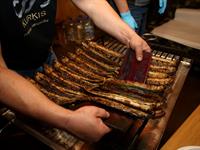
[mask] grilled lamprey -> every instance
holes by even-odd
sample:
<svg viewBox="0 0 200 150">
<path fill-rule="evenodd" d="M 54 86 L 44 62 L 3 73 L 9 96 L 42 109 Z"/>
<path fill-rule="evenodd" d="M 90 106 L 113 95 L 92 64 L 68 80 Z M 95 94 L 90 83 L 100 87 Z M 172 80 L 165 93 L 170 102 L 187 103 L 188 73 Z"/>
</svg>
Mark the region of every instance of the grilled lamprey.
<svg viewBox="0 0 200 150">
<path fill-rule="evenodd" d="M 60 96 L 54 93 L 46 91 L 47 90 L 41 87 L 42 86 L 37 86 L 42 92 L 52 100 L 57 103 L 57 104 L 62 105 L 75 102 L 76 101 L 88 101 L 93 101 L 97 103 L 103 104 L 109 107 L 114 108 L 123 112 L 140 117 L 145 117 L 149 114 L 142 111 L 129 107 L 120 103 L 103 98 L 99 97 L 93 97 L 83 96 L 79 98 L 70 98 L 62 96 Z"/>
<path fill-rule="evenodd" d="M 64 75 L 66 74 L 62 73 L 61 73 L 55 70 L 50 74 L 52 74 L 51 78 L 56 78 L 53 80 L 56 82 L 61 86 L 75 91 L 80 91 L 80 89 L 85 88 L 88 86 L 83 85 L 83 83 L 78 81 L 75 82 L 74 79 L 70 78 Z M 57 78 L 55 77 L 59 76 L 59 78 Z M 89 88 L 91 88 L 91 87 L 87 87 Z M 71 86 L 68 86 L 69 85 Z"/>
<path fill-rule="evenodd" d="M 71 98 L 79 96 L 84 96 L 85 94 L 81 92 L 71 90 L 71 89 L 64 88 L 58 85 L 52 80 L 45 75 L 41 73 L 37 72 L 35 76 L 36 81 L 38 82 L 45 87 L 50 87 L 54 90 L 56 90 L 60 92 L 61 94 L 62 92 L 62 96 L 70 97 Z"/>
<path fill-rule="evenodd" d="M 150 62 L 154 65 L 163 66 L 175 66 L 173 67 L 177 66 L 178 60 L 170 60 L 163 58 L 155 56 L 152 56 L 152 62 Z"/>
<path fill-rule="evenodd" d="M 148 85 L 143 83 L 128 81 L 124 80 L 120 80 L 114 79 L 116 80 L 106 80 L 103 86 L 107 86 L 110 87 L 108 86 L 112 87 L 113 86 L 122 88 L 120 89 L 129 90 L 139 90 L 145 94 L 146 93 L 159 93 L 164 91 L 164 86 L 160 86 Z"/>
<path fill-rule="evenodd" d="M 75 70 L 73 67 L 65 66 L 67 65 L 62 65 L 60 62 L 56 61 L 54 63 L 55 65 L 60 67 L 60 69 L 68 73 L 69 74 L 70 74 L 77 77 L 78 78 L 82 80 L 83 80 L 93 83 L 102 83 L 103 81 L 102 80 L 92 79 L 87 76 L 87 77 L 82 75 L 82 72 L 80 71 Z"/>
<path fill-rule="evenodd" d="M 115 66 L 116 67 L 111 66 L 99 61 L 94 58 L 93 58 L 86 54 L 83 50 L 79 48 L 79 49 L 76 50 L 76 54 L 77 52 L 78 56 L 82 56 L 85 60 L 92 62 L 97 66 L 107 71 L 111 71 L 117 73 L 118 75 L 119 71 L 120 68 Z"/>
<path fill-rule="evenodd" d="M 67 150 L 72 150 L 74 146 L 80 142 L 82 142 L 82 143 L 79 148 L 83 146 L 84 143 L 79 139 L 72 135 L 62 130 L 55 128 L 46 128 L 41 131 L 45 136 L 46 136 L 51 139 L 55 142 L 63 146 L 65 146 L 63 147 Z"/>
<path fill-rule="evenodd" d="M 77 100 L 75 98 L 71 98 L 64 96 L 57 95 L 56 93 L 50 92 L 48 91 L 44 88 L 40 87 L 39 90 L 51 100 L 58 104 L 59 105 L 70 104 L 75 102 Z"/>
<path fill-rule="evenodd" d="M 106 55 L 109 56 L 122 58 L 123 56 L 123 55 L 117 52 L 110 49 L 106 48 L 105 47 L 98 44 L 94 42 L 89 42 L 89 46 L 90 46 L 97 49 L 98 50 L 102 52 Z"/>
<path fill-rule="evenodd" d="M 94 103 L 98 103 L 104 105 L 108 107 L 110 107 L 115 109 L 121 111 L 130 115 L 133 115 L 139 117 L 146 117 L 150 115 L 146 112 L 144 112 L 140 110 L 127 106 L 121 103 L 115 102 L 117 101 L 112 101 L 108 99 L 100 97 L 93 96 L 93 97 L 88 96 L 88 97 L 81 98 L 82 100 L 87 101 L 93 101 Z"/>
<path fill-rule="evenodd" d="M 44 71 L 46 75 L 57 83 L 61 86 L 75 91 L 80 91 L 81 87 L 80 89 L 80 85 L 70 80 L 67 80 L 62 77 L 59 72 L 57 72 L 51 67 L 45 64 L 44 67 Z"/>
<path fill-rule="evenodd" d="M 28 82 L 29 81 L 33 84 L 45 95 L 51 100 L 58 104 L 58 105 L 62 105 L 75 102 L 75 99 L 64 96 L 58 95 L 59 94 L 51 91 L 46 91 L 49 90 L 43 87 L 34 80 L 30 78 L 27 78 Z"/>
<path fill-rule="evenodd" d="M 92 60 L 86 56 L 81 54 L 81 52 L 80 54 L 78 50 L 76 54 L 78 55 L 76 56 L 80 58 L 79 59 L 84 61 L 88 63 L 86 64 L 91 64 L 89 65 L 95 67 L 93 68 L 98 68 L 98 70 L 104 70 L 102 71 L 109 73 L 107 74 L 112 74 L 113 76 L 117 76 L 118 75 L 118 71 L 116 67 L 114 70 L 114 68 L 110 70 L 111 69 L 107 69 L 106 67 L 100 65 Z"/>
<path fill-rule="evenodd" d="M 108 58 L 104 56 L 100 53 L 99 54 L 96 50 L 95 52 L 95 49 L 87 45 L 86 43 L 82 42 L 83 48 L 82 48 L 85 52 L 85 53 L 91 57 L 92 57 L 98 60 L 99 61 L 103 62 L 108 65 L 115 67 L 119 67 L 120 65 L 114 61 L 109 58 Z"/>
<path fill-rule="evenodd" d="M 92 80 L 96 80 L 100 82 L 100 81 L 104 81 L 105 79 L 106 78 L 98 75 L 99 74 L 94 74 L 94 73 L 87 69 L 87 70 L 84 68 L 77 65 L 79 64 L 74 63 L 76 62 L 70 61 L 67 57 L 63 57 L 65 58 L 61 59 L 61 61 L 64 65 L 65 66 L 72 69 L 73 70 L 82 76 L 88 78 Z"/>
<path fill-rule="evenodd" d="M 167 73 L 157 72 L 152 71 L 148 71 L 147 76 L 151 78 L 160 78 L 158 79 L 163 78 L 167 78 L 169 75 Z"/>
<path fill-rule="evenodd" d="M 70 94 L 70 96 L 69 95 L 63 92 L 58 89 L 57 90 L 54 86 L 50 85 L 49 84 L 47 81 L 43 81 L 43 80 L 39 78 L 41 77 L 36 77 L 38 73 L 35 75 L 35 79 L 38 84 L 42 87 L 49 92 L 54 93 L 61 96 L 68 97 L 68 96 L 71 98 L 72 97 Z"/>
<path fill-rule="evenodd" d="M 57 72 L 58 71 L 64 79 L 69 79 L 74 82 L 75 82 L 81 86 L 79 87 L 82 87 L 89 90 L 91 89 L 99 86 L 99 84 L 95 83 L 91 83 L 90 81 L 84 80 L 86 79 L 73 73 L 69 71 L 62 67 L 64 66 L 62 65 L 58 62 L 54 62 L 54 64 L 53 65 Z"/>
<path fill-rule="evenodd" d="M 106 71 L 96 67 L 93 63 L 89 63 L 85 61 L 86 60 L 80 58 L 76 55 L 72 53 L 68 52 L 67 54 L 68 58 L 71 58 L 69 59 L 75 62 L 75 63 L 80 65 L 80 66 L 86 70 L 88 70 L 94 73 L 95 74 L 99 75 L 100 76 L 108 78 L 112 78 L 114 75 L 115 74 L 111 72 L 111 73 L 106 72 Z"/>
<path fill-rule="evenodd" d="M 94 89 L 92 90 L 98 90 L 105 91 L 118 94 L 128 97 L 131 97 L 139 99 L 143 101 L 152 102 L 164 102 L 166 100 L 165 97 L 162 96 L 162 97 L 159 95 L 154 93 L 150 93 L 146 94 L 148 93 L 145 94 L 140 92 L 141 91 L 135 90 L 127 90 L 121 89 L 117 87 L 104 87 L 106 86 Z"/>
<path fill-rule="evenodd" d="M 125 89 L 115 86 L 102 86 L 98 89 L 105 91 L 107 91 L 120 94 L 123 95 L 137 96 L 141 96 L 144 99 L 150 99 L 150 100 L 155 102 L 159 101 L 163 101 L 164 102 L 166 100 L 165 97 L 159 95 L 159 94 L 147 92 L 145 93 L 141 90 L 134 89 L 130 90 Z"/>
<path fill-rule="evenodd" d="M 176 67 L 168 66 L 161 66 L 153 65 L 151 64 L 149 68 L 150 71 L 159 72 L 163 73 L 172 74 L 176 72 Z"/>
<path fill-rule="evenodd" d="M 147 84 L 160 86 L 164 86 L 172 84 L 174 80 L 174 78 L 170 77 L 168 78 L 161 79 L 157 78 L 147 78 L 146 81 Z"/>
<path fill-rule="evenodd" d="M 154 111 L 152 110 L 160 108 L 160 107 L 164 104 L 159 102 L 155 103 L 145 102 L 140 100 L 136 98 L 131 98 L 117 94 L 113 93 L 108 93 L 100 91 L 101 92 L 97 91 L 91 91 L 88 93 L 90 93 L 97 96 L 107 98 L 114 101 L 118 102 L 131 107 L 139 109 L 145 111 Z"/>
</svg>

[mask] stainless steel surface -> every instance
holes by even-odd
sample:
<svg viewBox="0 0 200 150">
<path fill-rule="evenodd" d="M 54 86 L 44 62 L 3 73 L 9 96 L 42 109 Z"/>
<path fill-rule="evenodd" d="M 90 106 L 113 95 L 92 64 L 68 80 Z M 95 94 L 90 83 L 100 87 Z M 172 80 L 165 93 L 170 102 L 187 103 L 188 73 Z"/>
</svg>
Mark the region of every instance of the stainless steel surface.
<svg viewBox="0 0 200 150">
<path fill-rule="evenodd" d="M 164 53 L 160 56 L 163 58 L 166 58 L 168 54 L 169 53 Z"/>
</svg>

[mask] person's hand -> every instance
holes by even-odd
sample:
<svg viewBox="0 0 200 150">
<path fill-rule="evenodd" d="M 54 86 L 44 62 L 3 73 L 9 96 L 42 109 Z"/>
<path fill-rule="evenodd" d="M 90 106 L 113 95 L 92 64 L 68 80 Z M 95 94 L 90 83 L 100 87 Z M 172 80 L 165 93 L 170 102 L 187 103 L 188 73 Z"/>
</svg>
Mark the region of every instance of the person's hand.
<svg viewBox="0 0 200 150">
<path fill-rule="evenodd" d="M 82 139 L 87 141 L 94 142 L 98 141 L 102 136 L 111 131 L 111 129 L 106 126 L 103 122 L 102 120 L 103 118 L 107 118 L 109 117 L 109 113 L 106 111 L 104 109 L 93 106 L 84 106 L 74 111 L 69 118 L 68 122 L 67 123 L 67 127 L 68 131 L 76 135 Z"/>
<path fill-rule="evenodd" d="M 159 0 L 159 11 L 158 9 L 159 14 L 163 14 L 166 8 L 167 4 L 167 0 Z"/>
<path fill-rule="evenodd" d="M 129 42 L 129 46 L 133 49 L 134 49 L 136 53 L 136 57 L 138 61 L 142 61 L 143 57 L 143 51 L 150 52 L 151 52 L 151 48 L 149 46 L 146 42 L 147 41 L 144 41 L 141 37 L 136 34 L 133 36 L 132 36 L 131 40 Z"/>
<path fill-rule="evenodd" d="M 121 17 L 124 22 L 128 24 L 131 28 L 135 30 L 137 27 L 138 29 L 138 26 L 135 20 L 131 14 L 130 11 L 126 11 L 128 12 L 120 13 L 120 15 Z"/>
</svg>

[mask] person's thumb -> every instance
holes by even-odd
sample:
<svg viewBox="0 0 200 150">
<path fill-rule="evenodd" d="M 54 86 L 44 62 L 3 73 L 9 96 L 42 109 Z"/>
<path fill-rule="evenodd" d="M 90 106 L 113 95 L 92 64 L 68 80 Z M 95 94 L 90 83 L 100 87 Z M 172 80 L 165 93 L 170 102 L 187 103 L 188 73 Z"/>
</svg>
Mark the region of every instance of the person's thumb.
<svg viewBox="0 0 200 150">
<path fill-rule="evenodd" d="M 143 57 L 143 51 L 141 47 L 136 47 L 135 50 L 136 55 L 136 59 L 139 61 L 142 61 Z"/>
<path fill-rule="evenodd" d="M 110 115 L 105 109 L 99 108 L 97 110 L 96 116 L 97 114 L 97 117 L 104 118 L 109 118 Z"/>
</svg>

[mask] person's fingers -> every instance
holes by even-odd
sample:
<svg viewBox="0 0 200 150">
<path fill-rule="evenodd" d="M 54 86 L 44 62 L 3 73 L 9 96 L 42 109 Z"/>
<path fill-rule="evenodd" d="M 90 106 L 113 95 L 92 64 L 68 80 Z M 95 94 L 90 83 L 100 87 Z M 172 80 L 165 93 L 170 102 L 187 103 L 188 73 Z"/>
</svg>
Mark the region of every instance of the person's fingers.
<svg viewBox="0 0 200 150">
<path fill-rule="evenodd" d="M 96 114 L 98 117 L 103 118 L 109 118 L 110 114 L 104 109 L 100 108 L 98 108 Z"/>
<path fill-rule="evenodd" d="M 143 46 L 143 51 L 150 52 L 152 51 L 148 44 L 145 44 L 144 48 Z"/>
<path fill-rule="evenodd" d="M 139 46 L 135 48 L 136 56 L 136 58 L 138 61 L 142 61 L 143 57 L 143 52 L 146 51 L 144 52 L 149 52 L 150 54 L 151 50 L 151 49 L 148 45 L 147 43 L 145 46 L 141 47 Z"/>
<path fill-rule="evenodd" d="M 142 61 L 143 57 L 143 50 L 141 46 L 136 46 L 135 49 L 136 54 L 136 58 L 138 61 Z"/>
<path fill-rule="evenodd" d="M 143 57 L 143 51 L 147 52 L 151 52 L 151 49 L 147 43 L 147 42 L 142 39 L 138 36 L 138 38 L 136 35 L 136 37 L 132 37 L 132 39 L 130 40 L 129 45 L 132 49 L 134 49 L 136 54 L 136 58 L 138 61 L 142 61 Z M 132 40 L 133 38 L 134 38 L 134 40 Z"/>
<path fill-rule="evenodd" d="M 163 12 L 163 14 L 166 9 L 167 5 L 167 0 L 165 3 L 164 1 Z"/>
<path fill-rule="evenodd" d="M 99 108 L 98 107 L 97 114 L 96 113 L 97 117 L 99 117 L 100 122 L 101 126 L 101 128 L 104 133 L 105 134 L 111 131 L 111 129 L 103 122 L 102 118 L 106 118 L 110 117 L 110 115 L 105 109 Z"/>
<path fill-rule="evenodd" d="M 163 5 L 163 0 L 159 0 L 159 7 L 161 7 L 162 9 Z"/>
<path fill-rule="evenodd" d="M 101 124 L 104 131 L 106 133 L 110 132 L 112 129 L 110 128 L 101 120 Z"/>
</svg>

